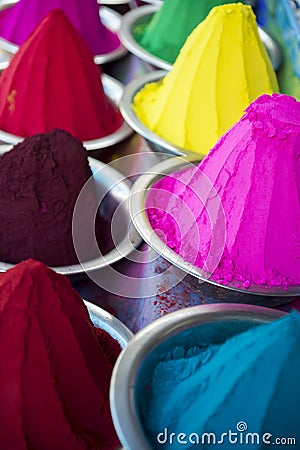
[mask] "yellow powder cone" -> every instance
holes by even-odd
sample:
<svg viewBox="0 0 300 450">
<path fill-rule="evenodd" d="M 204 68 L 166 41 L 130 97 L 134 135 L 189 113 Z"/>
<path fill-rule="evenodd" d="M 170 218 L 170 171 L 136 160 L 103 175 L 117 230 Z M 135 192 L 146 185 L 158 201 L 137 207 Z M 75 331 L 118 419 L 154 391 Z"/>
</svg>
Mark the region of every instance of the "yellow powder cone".
<svg viewBox="0 0 300 450">
<path fill-rule="evenodd" d="M 270 94 L 279 90 L 276 76 L 266 50 L 259 37 L 255 16 L 251 7 L 237 2 L 213 8 L 209 15 L 189 36 L 178 57 L 171 72 L 161 82 L 149 84 L 135 96 L 133 107 L 140 120 L 151 130 L 172 143 L 182 148 L 206 154 L 222 134 L 230 128 L 242 115 L 246 107 L 259 96 L 264 93 Z"/>
</svg>

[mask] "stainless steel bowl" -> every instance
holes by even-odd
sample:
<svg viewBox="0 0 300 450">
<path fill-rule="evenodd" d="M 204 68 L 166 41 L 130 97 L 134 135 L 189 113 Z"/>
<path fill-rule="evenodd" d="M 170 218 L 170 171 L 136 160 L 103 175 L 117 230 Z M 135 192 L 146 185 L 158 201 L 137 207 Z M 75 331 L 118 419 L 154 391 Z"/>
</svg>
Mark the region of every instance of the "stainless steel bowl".
<svg viewBox="0 0 300 450">
<path fill-rule="evenodd" d="M 132 130 L 124 120 L 123 122 L 118 130 L 111 134 L 98 139 L 91 140 L 82 142 L 83 144 L 88 151 L 92 151 L 98 149 L 105 149 L 110 146 L 114 145 L 124 140 L 132 134 Z M 105 94 L 118 109 L 121 98 L 123 93 L 123 85 L 117 80 L 108 75 L 104 74 L 101 77 Z M 0 130 L 0 141 L 7 144 L 11 144 L 15 145 L 24 140 L 24 137 L 17 136 L 7 132 L 3 130 Z"/>
<path fill-rule="evenodd" d="M 197 156 L 197 154 L 191 151 L 179 147 L 169 142 L 152 131 L 141 122 L 132 107 L 133 101 L 135 96 L 146 84 L 159 81 L 168 73 L 161 70 L 157 71 L 151 72 L 137 78 L 125 86 L 123 95 L 120 102 L 120 110 L 125 120 L 133 130 L 134 130 L 146 140 L 153 151 L 163 152 L 178 156 Z M 0 138 L 1 140 L 1 133 Z"/>
<path fill-rule="evenodd" d="M 104 26 L 114 33 L 118 34 L 121 26 L 121 15 L 117 12 L 104 6 L 100 8 L 99 13 L 100 19 Z M 9 62 L 13 54 L 17 53 L 19 46 L 1 37 L 0 38 L 0 70 L 5 69 L 9 64 Z M 94 58 L 95 63 L 100 65 L 114 61 L 122 57 L 127 53 L 127 49 L 121 44 L 118 48 L 108 53 L 100 55 L 95 55 Z M 4 9 L 8 8 L 14 5 L 19 0 L 2 0 L 0 3 L 0 11 Z"/>
<path fill-rule="evenodd" d="M 118 319 L 103 309 L 96 305 L 90 302 L 83 300 L 87 308 L 92 322 L 94 326 L 101 329 L 105 331 L 115 340 L 119 343 L 121 348 L 124 349 L 132 338 L 134 336 L 129 329 Z"/>
<path fill-rule="evenodd" d="M 172 64 L 152 54 L 142 47 L 136 40 L 133 33 L 133 28 L 139 25 L 146 27 L 156 12 L 160 9 L 161 5 L 155 2 L 155 4 L 142 6 L 129 11 L 123 18 L 120 31 L 120 38 L 123 44 L 128 50 L 139 58 L 155 67 L 169 71 L 172 67 Z M 273 38 L 260 27 L 258 27 L 258 32 L 263 43 L 266 48 L 273 66 L 274 70 L 278 69 L 282 60 L 282 54 L 280 48 Z"/>
<path fill-rule="evenodd" d="M 122 445 L 128 450 L 151 450 L 151 446 L 143 430 L 139 415 L 139 400 L 143 394 L 143 387 L 150 384 L 152 374 L 157 362 L 161 359 L 161 355 L 166 354 L 177 345 L 187 348 L 200 344 L 209 345 L 222 343 L 227 339 L 254 326 L 270 322 L 283 316 L 284 313 L 274 310 L 255 306 L 230 304 L 226 305 L 202 305 L 184 309 L 167 315 L 155 321 L 143 329 L 133 338 L 119 357 L 115 366 L 111 382 L 110 397 L 111 410 L 114 424 Z M 188 332 L 193 328 L 193 334 Z"/>
<path fill-rule="evenodd" d="M 279 288 L 268 288 L 262 285 L 252 285 L 248 289 L 237 286 L 239 282 L 234 280 L 226 286 L 207 277 L 201 269 L 186 261 L 180 256 L 168 247 L 165 244 L 153 230 L 146 215 L 146 201 L 149 190 L 158 180 L 171 173 L 177 172 L 199 162 L 199 157 L 198 160 L 175 157 L 177 158 L 170 158 L 156 165 L 146 173 L 140 176 L 135 183 L 132 189 L 129 201 L 129 208 L 133 224 L 145 242 L 167 261 L 175 268 L 174 272 L 182 282 L 186 283 L 193 289 L 213 298 L 217 301 L 236 303 L 246 303 L 267 306 L 275 306 L 287 303 L 295 297 L 300 295 L 300 286 L 292 286 L 286 290 Z M 163 209 L 165 205 L 159 205 Z"/>
<path fill-rule="evenodd" d="M 107 200 L 107 208 L 115 208 L 115 205 L 121 209 L 120 213 L 122 217 L 122 222 L 114 220 L 112 223 L 112 233 L 114 237 L 114 241 L 115 247 L 105 255 L 96 259 L 79 264 L 65 266 L 51 267 L 58 273 L 69 276 L 77 275 L 107 267 L 120 260 L 131 253 L 141 242 L 141 238 L 133 226 L 132 227 L 127 201 L 129 197 L 131 188 L 131 183 L 124 179 L 123 175 L 112 167 L 92 158 L 89 158 L 89 163 L 95 180 L 97 192 L 104 195 L 108 191 L 110 196 Z M 14 264 L 0 262 L 0 272 L 4 272 L 14 266 Z M 109 212 L 113 215 L 113 210 Z"/>
</svg>

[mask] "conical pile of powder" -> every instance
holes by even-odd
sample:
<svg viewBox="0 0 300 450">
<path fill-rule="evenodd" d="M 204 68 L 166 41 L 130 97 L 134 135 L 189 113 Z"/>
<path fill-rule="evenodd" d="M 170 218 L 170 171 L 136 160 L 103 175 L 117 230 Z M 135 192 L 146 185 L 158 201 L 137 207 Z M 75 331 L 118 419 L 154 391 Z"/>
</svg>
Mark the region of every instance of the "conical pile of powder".
<svg viewBox="0 0 300 450">
<path fill-rule="evenodd" d="M 20 450 L 38 449 L 49 450 L 59 449 L 70 450 L 115 450 L 118 445 L 118 439 L 113 426 L 109 404 L 109 387 L 112 371 L 107 349 L 103 348 L 98 340 L 84 304 L 66 277 L 58 274 L 34 260 L 29 260 L 18 265 L 0 277 L 0 355 L 1 359 L 0 392 L 1 407 L 0 414 L 0 439 L 2 448 Z"/>
<path fill-rule="evenodd" d="M 298 381 L 300 374 L 300 359 L 299 355 L 300 335 L 300 314 L 295 312 L 271 323 L 256 326 L 218 345 L 213 345 L 201 350 L 196 347 L 192 348 L 177 347 L 170 353 L 157 356 L 158 362 L 154 370 L 151 383 L 148 387 L 148 395 L 140 401 L 142 408 L 141 420 L 151 441 L 151 448 L 181 449 L 185 440 L 185 448 L 192 449 L 198 444 L 208 450 L 215 449 L 217 444 L 228 450 L 233 446 L 244 449 L 251 447 L 258 450 L 271 445 L 277 437 L 293 438 L 296 443 L 300 437 L 299 428 L 298 408 L 300 397 L 300 389 Z"/>
<path fill-rule="evenodd" d="M 92 176 L 87 157 L 87 152 L 79 141 L 63 130 L 57 129 L 48 133 L 31 136 L 0 157 L 0 260 L 9 263 L 16 263 L 29 258 L 34 258 L 50 266 L 63 266 L 78 263 L 73 243 L 72 222 L 74 208 L 79 194 L 87 181 Z M 78 213 L 78 218 L 84 238 L 84 252 L 86 261 L 97 257 L 97 248 L 93 248 L 93 238 L 90 234 L 86 217 L 98 210 L 97 197 L 91 184 L 84 210 Z M 102 253 L 107 253 L 113 246 L 108 222 L 98 214 L 95 226 L 90 228 L 95 231 Z"/>
<path fill-rule="evenodd" d="M 135 97 L 133 107 L 139 119 L 151 130 L 176 146 L 203 154 L 207 153 L 221 135 L 229 129 L 242 115 L 246 107 L 261 94 L 276 92 L 278 88 L 277 79 L 266 51 L 259 37 L 255 17 L 251 8 L 240 3 L 214 7 L 208 16 L 190 35 L 180 53 L 170 73 L 160 82 L 147 84 Z"/>
<path fill-rule="evenodd" d="M 199 165 L 165 177 L 155 184 L 148 195 L 147 204 L 150 220 L 153 228 L 164 233 L 167 243 L 186 260 L 210 273 L 212 279 L 223 284 L 234 283 L 236 287 L 250 288 L 253 284 L 270 288 L 281 287 L 300 286 L 300 103 L 293 98 L 285 95 L 274 94 L 261 96 L 248 107 L 245 114 L 219 141 Z"/>
<path fill-rule="evenodd" d="M 8 68 L 2 72 L 0 79 L 0 129 L 24 137 L 37 133 L 46 132 L 58 127 L 67 131 L 82 141 L 90 140 L 106 136 L 117 130 L 122 122 L 121 116 L 105 96 L 98 67 L 94 63 L 92 55 L 81 37 L 62 11 L 53 9 L 30 37 L 21 46 L 18 52 L 12 59 Z"/>
</svg>

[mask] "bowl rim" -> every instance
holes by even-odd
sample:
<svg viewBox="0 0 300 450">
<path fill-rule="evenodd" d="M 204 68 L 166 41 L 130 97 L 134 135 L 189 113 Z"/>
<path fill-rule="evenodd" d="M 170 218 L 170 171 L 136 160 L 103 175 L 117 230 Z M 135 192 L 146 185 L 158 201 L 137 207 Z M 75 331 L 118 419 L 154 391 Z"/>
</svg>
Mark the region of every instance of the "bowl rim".
<svg viewBox="0 0 300 450">
<path fill-rule="evenodd" d="M 136 229 L 146 243 L 157 253 L 170 263 L 185 273 L 210 284 L 230 291 L 234 291 L 246 294 L 250 294 L 268 297 L 277 297 L 292 298 L 300 295 L 300 286 L 295 286 L 286 291 L 281 289 L 272 289 L 262 286 L 258 286 L 254 291 L 253 289 L 239 288 L 235 286 L 222 284 L 211 279 L 206 276 L 201 269 L 186 261 L 179 255 L 169 248 L 165 244 L 153 230 L 145 212 L 146 208 L 146 198 L 151 187 L 159 180 L 171 173 L 177 172 L 186 168 L 191 167 L 191 164 L 195 165 L 201 161 L 201 154 L 197 159 L 191 157 L 185 158 L 176 156 L 163 161 L 157 164 L 139 177 L 135 182 L 132 188 L 129 200 L 129 209 L 132 221 Z"/>
<path fill-rule="evenodd" d="M 118 36 L 121 26 L 122 22 L 122 18 L 121 14 L 114 10 L 104 5 L 104 4 L 99 3 L 99 19 L 102 23 L 103 18 L 106 17 L 109 19 L 106 25 L 102 24 L 109 30 Z M 125 46 L 120 41 L 120 45 L 115 49 L 110 52 L 98 55 L 94 55 L 94 60 L 95 64 L 99 65 L 108 63 L 116 60 L 122 57 L 127 54 L 127 50 Z M 7 52 L 11 56 L 17 53 L 20 46 L 0 36 L 0 50 Z M 2 0 L 0 3 L 0 11 L 13 6 L 19 1 L 17 0 Z M 1 64 L 1 69 L 5 69 L 9 65 L 10 59 L 8 58 L 7 62 Z M 114 21 L 118 25 L 116 26 L 112 25 Z"/>
<path fill-rule="evenodd" d="M 94 326 L 100 328 L 105 331 L 114 339 L 119 343 L 121 348 L 124 349 L 128 344 L 133 337 L 133 333 L 129 330 L 127 326 L 116 317 L 104 309 L 93 303 L 86 300 L 82 300 L 87 308 L 90 318 Z"/>
<path fill-rule="evenodd" d="M 237 321 L 250 321 L 254 323 L 266 323 L 286 315 L 287 313 L 269 308 L 259 306 L 227 303 L 229 304 L 209 304 L 190 307 L 170 313 L 152 322 L 136 334 L 119 356 L 113 371 L 110 390 L 110 403 L 112 416 L 115 428 L 122 444 L 127 450 L 152 450 L 147 442 L 139 422 L 136 412 L 134 397 L 134 391 L 136 375 L 143 362 L 155 348 L 177 334 L 191 328 L 214 322 Z"/>
<path fill-rule="evenodd" d="M 121 41 L 126 48 L 140 59 L 156 67 L 168 71 L 172 69 L 173 65 L 161 58 L 152 54 L 139 44 L 133 36 L 132 29 L 136 22 L 148 16 L 153 16 L 162 6 L 162 2 L 147 2 L 151 4 L 141 6 L 133 9 L 124 15 L 123 18 L 119 34 Z M 272 66 L 275 71 L 279 68 L 282 62 L 282 53 L 279 45 L 261 26 L 257 25 L 259 35 L 261 40 L 268 52 Z"/>
<path fill-rule="evenodd" d="M 101 138 L 85 141 L 82 142 L 87 151 L 90 151 L 102 149 L 103 150 L 124 140 L 130 136 L 133 132 L 132 128 L 127 123 L 124 119 L 121 125 L 115 132 Z M 122 83 L 116 79 L 106 74 L 102 74 L 101 77 L 105 94 L 117 109 L 120 109 L 119 104 L 124 91 L 124 87 Z M 15 145 L 23 141 L 25 137 L 18 136 L 0 129 L 0 142 Z M 0 153 L 1 155 L 1 148 Z"/>
<path fill-rule="evenodd" d="M 54 271 L 63 275 L 70 276 L 82 274 L 86 273 L 107 267 L 129 255 L 142 241 L 142 238 L 133 226 L 131 226 L 125 238 L 118 244 L 118 248 L 114 247 L 111 251 L 101 257 L 83 263 L 79 263 L 71 265 L 51 267 Z M 87 157 L 94 177 L 94 172 L 103 171 L 107 173 L 112 184 L 111 190 L 116 185 L 122 185 L 122 187 L 129 199 L 132 183 L 128 180 L 118 171 L 109 165 L 90 157 Z M 16 264 L 0 262 L 0 273 L 8 270 L 15 266 Z M 130 221 L 130 215 L 127 203 L 126 207 L 128 211 L 129 223 Z"/>
</svg>

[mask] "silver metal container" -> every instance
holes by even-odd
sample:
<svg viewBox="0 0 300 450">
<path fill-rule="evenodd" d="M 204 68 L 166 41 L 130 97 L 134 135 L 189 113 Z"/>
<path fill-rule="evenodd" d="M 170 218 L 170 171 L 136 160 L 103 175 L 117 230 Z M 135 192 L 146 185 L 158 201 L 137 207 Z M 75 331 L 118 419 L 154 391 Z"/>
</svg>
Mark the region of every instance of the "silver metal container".
<svg viewBox="0 0 300 450">
<path fill-rule="evenodd" d="M 132 134 L 132 130 L 124 120 L 119 129 L 118 129 L 113 133 L 98 139 L 91 140 L 82 142 L 88 152 L 89 151 L 103 149 L 103 150 L 124 140 Z M 122 83 L 108 75 L 104 74 L 101 77 L 104 91 L 109 100 L 113 103 L 116 108 L 119 108 L 119 103 L 123 94 L 123 87 Z M 0 141 L 7 144 L 11 144 L 15 145 L 24 140 L 24 137 L 18 136 L 15 135 L 2 130 L 0 130 Z"/>
<path fill-rule="evenodd" d="M 153 1 L 149 1 L 146 3 L 152 3 L 151 5 L 147 5 L 136 8 L 128 12 L 123 18 L 120 30 L 120 38 L 124 46 L 132 53 L 142 60 L 150 64 L 154 67 L 169 71 L 172 67 L 172 64 L 152 54 L 141 46 L 136 40 L 133 33 L 134 27 L 141 26 L 145 28 L 152 18 L 155 13 L 161 8 L 161 2 Z M 267 50 L 274 69 L 277 70 L 281 64 L 282 58 L 282 54 L 280 48 L 273 38 L 260 27 L 258 27 L 259 36 Z"/>
<path fill-rule="evenodd" d="M 99 13 L 100 19 L 104 26 L 114 33 L 118 34 L 121 26 L 121 15 L 117 12 L 104 6 L 100 8 Z M 0 38 L 0 70 L 5 69 L 9 64 L 11 57 L 19 50 L 19 46 L 1 37 Z M 101 55 L 95 55 L 94 60 L 96 64 L 101 65 L 107 63 L 112 62 L 122 57 L 127 54 L 127 49 L 121 44 L 119 47 L 112 51 Z M 13 6 L 19 0 L 2 0 L 0 3 L 0 11 L 8 8 Z"/>
<path fill-rule="evenodd" d="M 156 182 L 171 173 L 177 172 L 189 167 L 193 164 L 199 163 L 199 157 L 197 160 L 175 157 L 162 162 L 156 165 L 146 173 L 140 176 L 135 183 L 131 192 L 129 204 L 130 213 L 135 227 L 145 242 L 158 254 L 171 264 L 174 269 L 174 274 L 184 283 L 188 284 L 193 290 L 201 293 L 206 296 L 210 296 L 217 301 L 235 303 L 244 303 L 267 306 L 271 307 L 287 303 L 300 294 L 300 286 L 292 286 L 285 290 L 281 288 L 268 288 L 262 285 L 252 285 L 248 289 L 239 287 L 237 281 L 233 281 L 227 285 L 221 284 L 209 278 L 201 269 L 186 261 L 179 255 L 169 248 L 165 244 L 153 230 L 149 222 L 146 212 L 146 201 L 149 190 Z M 163 209 L 165 205 L 159 205 Z"/>
<path fill-rule="evenodd" d="M 121 354 L 115 366 L 111 382 L 110 397 L 111 410 L 114 424 L 120 440 L 126 450 L 151 450 L 151 446 L 143 429 L 139 412 L 139 399 L 142 398 L 145 386 L 150 384 L 153 371 L 163 354 L 167 354 L 178 345 L 187 348 L 200 344 L 205 345 L 219 344 L 237 334 L 257 325 L 270 322 L 283 316 L 284 313 L 274 310 L 255 306 L 230 304 L 226 305 L 215 304 L 217 305 L 202 305 L 184 309 L 167 315 L 153 322 L 138 333 Z"/>
<path fill-rule="evenodd" d="M 87 308 L 92 322 L 94 326 L 101 329 L 105 331 L 115 340 L 119 343 L 121 348 L 124 349 L 132 338 L 134 336 L 129 329 L 118 319 L 103 309 L 96 305 L 85 300 L 84 302 Z"/>
<path fill-rule="evenodd" d="M 128 255 L 141 243 L 141 238 L 133 226 L 132 227 L 127 201 L 130 195 L 131 185 L 129 181 L 124 179 L 124 176 L 110 166 L 103 163 L 93 158 L 89 158 L 89 162 L 95 181 L 97 191 L 100 196 L 109 193 L 107 200 L 107 208 L 110 216 L 113 217 L 115 208 L 119 208 L 119 217 L 122 217 L 122 221 L 112 221 L 112 234 L 114 237 L 114 248 L 106 254 L 96 259 L 79 264 L 65 266 L 51 267 L 58 273 L 69 276 L 77 275 L 107 267 Z M 4 272 L 14 266 L 14 264 L 0 262 L 0 272 Z"/>
</svg>

